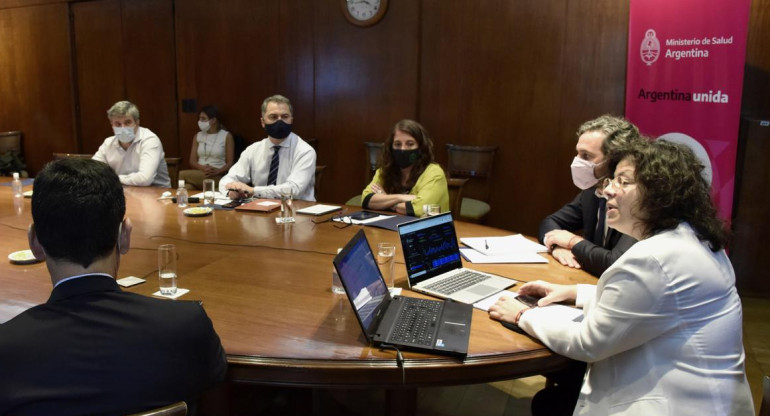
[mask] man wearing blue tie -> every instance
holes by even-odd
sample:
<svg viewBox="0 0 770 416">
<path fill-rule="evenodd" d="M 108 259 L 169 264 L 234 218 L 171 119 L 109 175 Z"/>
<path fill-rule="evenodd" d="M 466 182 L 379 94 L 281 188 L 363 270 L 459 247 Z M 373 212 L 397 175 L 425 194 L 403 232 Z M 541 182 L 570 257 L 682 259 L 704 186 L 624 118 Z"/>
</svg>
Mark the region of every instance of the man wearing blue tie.
<svg viewBox="0 0 770 416">
<path fill-rule="evenodd" d="M 611 147 L 634 140 L 641 140 L 637 127 L 623 118 L 604 115 L 584 123 L 577 131 L 578 141 L 576 147 L 577 154 L 571 166 L 573 183 L 582 190 L 574 200 L 544 219 L 541 223 L 539 231 L 539 240 L 549 248 L 554 258 L 564 265 L 575 268 L 581 268 L 598 277 L 618 258 L 637 241 L 633 238 L 605 226 L 605 200 L 597 186 L 609 173 L 605 157 Z M 582 230 L 582 236 L 574 233 Z"/>
<path fill-rule="evenodd" d="M 251 145 L 245 149 L 238 160 L 221 180 L 219 186 L 220 192 L 225 193 L 232 199 L 238 199 L 246 197 L 269 198 L 280 198 L 282 192 L 290 191 L 295 199 L 315 201 L 314 189 L 316 154 L 313 148 L 292 131 L 293 117 L 293 109 L 288 99 L 280 95 L 275 95 L 265 99 L 262 104 L 260 121 L 267 134 L 266 138 Z"/>
</svg>

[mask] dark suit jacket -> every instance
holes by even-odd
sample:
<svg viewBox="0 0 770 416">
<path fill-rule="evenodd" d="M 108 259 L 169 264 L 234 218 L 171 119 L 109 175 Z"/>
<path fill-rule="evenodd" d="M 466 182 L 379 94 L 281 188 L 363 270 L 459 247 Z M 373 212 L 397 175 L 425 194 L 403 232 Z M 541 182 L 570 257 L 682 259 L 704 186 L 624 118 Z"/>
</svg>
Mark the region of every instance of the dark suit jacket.
<svg viewBox="0 0 770 416">
<path fill-rule="evenodd" d="M 572 252 L 584 270 L 598 277 L 626 251 L 635 243 L 636 239 L 608 227 L 607 245 L 604 244 L 602 233 L 596 233 L 597 220 L 600 198 L 596 196 L 594 188 L 590 188 L 579 193 L 573 201 L 567 204 L 558 211 L 548 216 L 541 222 L 539 232 L 539 241 L 543 242 L 545 234 L 552 230 L 561 229 L 576 233 L 581 230 L 584 240 L 578 243 L 573 247 Z"/>
<path fill-rule="evenodd" d="M 47 303 L 33 307 L 0 326 L 0 415 L 123 415 L 162 406 L 183 400 L 193 405 L 202 391 L 224 380 L 227 365 L 224 352 L 210 320 L 198 302 L 162 300 L 121 291 L 114 278 L 104 275 L 91 275 L 63 282 L 53 290 Z"/>
</svg>

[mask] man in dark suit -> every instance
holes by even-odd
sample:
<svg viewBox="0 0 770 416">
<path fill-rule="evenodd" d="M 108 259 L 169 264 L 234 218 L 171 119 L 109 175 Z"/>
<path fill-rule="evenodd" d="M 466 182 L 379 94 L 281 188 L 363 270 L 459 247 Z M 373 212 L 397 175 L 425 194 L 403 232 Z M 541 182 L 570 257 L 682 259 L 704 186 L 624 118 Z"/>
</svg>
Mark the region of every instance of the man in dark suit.
<svg viewBox="0 0 770 416">
<path fill-rule="evenodd" d="M 122 291 L 115 281 L 121 256 L 128 252 L 132 227 L 130 219 L 125 218 L 125 197 L 118 177 L 107 164 L 93 160 L 65 159 L 49 163 L 36 178 L 32 207 L 33 224 L 28 228 L 30 247 L 37 258 L 45 259 L 54 287 L 48 301 L 23 312 L 0 327 L 0 415 L 123 415 L 166 405 L 183 400 L 195 411 L 195 402 L 203 391 L 224 380 L 227 366 L 224 352 L 210 320 L 198 302 L 161 300 Z"/>
<path fill-rule="evenodd" d="M 540 225 L 539 240 L 550 249 L 553 257 L 566 266 L 583 269 L 598 277 L 616 260 L 637 241 L 633 238 L 605 226 L 605 199 L 600 192 L 601 180 L 609 176 L 606 157 L 612 146 L 616 146 L 632 140 L 641 140 L 638 129 L 625 119 L 608 115 L 604 115 L 596 119 L 585 122 L 578 130 L 577 154 L 571 166 L 573 181 L 582 191 L 569 203 L 543 220 Z M 574 234 L 582 229 L 582 236 Z"/>
</svg>

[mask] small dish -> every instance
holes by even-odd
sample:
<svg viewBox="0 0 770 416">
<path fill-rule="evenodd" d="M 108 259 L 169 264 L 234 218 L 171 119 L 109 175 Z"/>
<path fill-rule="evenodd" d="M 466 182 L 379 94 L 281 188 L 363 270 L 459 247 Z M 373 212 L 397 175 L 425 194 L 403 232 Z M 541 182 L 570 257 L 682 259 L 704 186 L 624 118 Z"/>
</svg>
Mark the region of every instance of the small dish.
<svg viewBox="0 0 770 416">
<path fill-rule="evenodd" d="M 210 215 L 213 211 L 211 207 L 191 207 L 193 208 L 188 208 L 183 211 L 184 215 L 194 217 Z"/>
<path fill-rule="evenodd" d="M 42 261 L 35 258 L 31 250 L 23 250 L 17 251 L 12 253 L 8 255 L 10 262 L 14 264 L 31 264 L 36 263 Z"/>
</svg>

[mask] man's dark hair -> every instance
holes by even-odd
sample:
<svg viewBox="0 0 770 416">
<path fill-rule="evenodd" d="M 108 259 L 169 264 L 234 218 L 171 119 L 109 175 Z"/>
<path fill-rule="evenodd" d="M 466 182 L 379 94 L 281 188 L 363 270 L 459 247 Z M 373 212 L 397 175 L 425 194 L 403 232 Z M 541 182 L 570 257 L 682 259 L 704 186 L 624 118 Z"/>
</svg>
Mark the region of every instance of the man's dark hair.
<svg viewBox="0 0 770 416">
<path fill-rule="evenodd" d="M 48 163 L 35 179 L 31 205 L 35 230 L 38 239 L 49 257 L 69 261 L 87 268 L 94 261 L 107 255 L 116 247 L 119 225 L 122 221 L 125 213 L 125 198 L 122 186 L 117 175 L 107 164 L 89 159 L 67 158 Z"/>
</svg>

